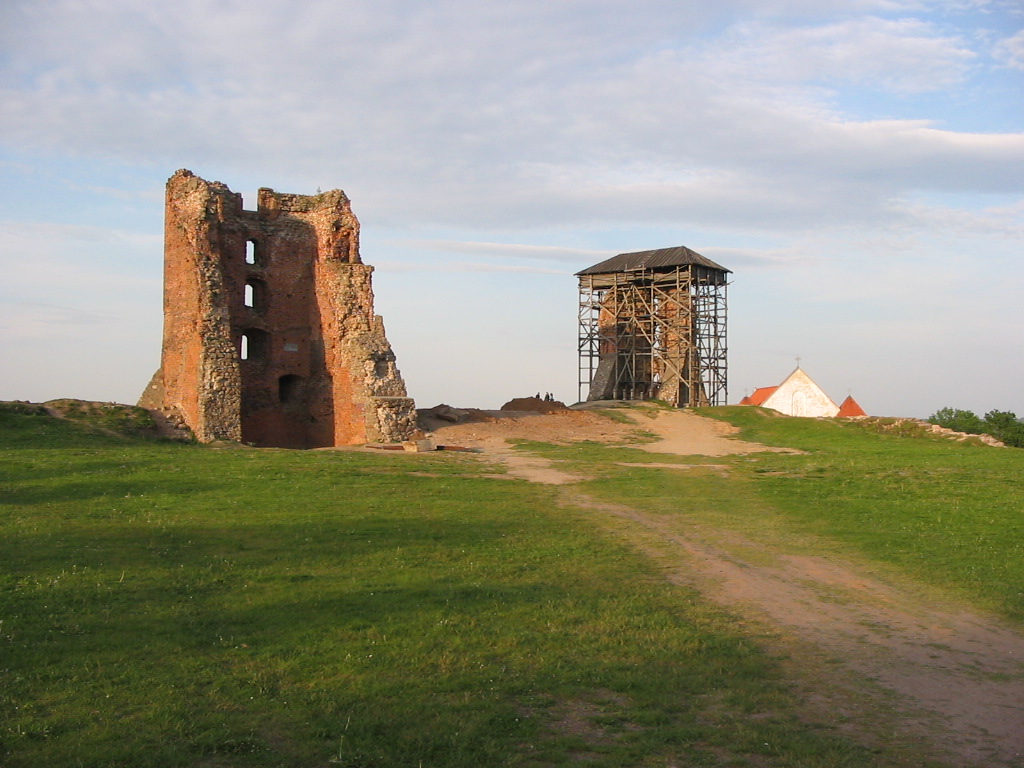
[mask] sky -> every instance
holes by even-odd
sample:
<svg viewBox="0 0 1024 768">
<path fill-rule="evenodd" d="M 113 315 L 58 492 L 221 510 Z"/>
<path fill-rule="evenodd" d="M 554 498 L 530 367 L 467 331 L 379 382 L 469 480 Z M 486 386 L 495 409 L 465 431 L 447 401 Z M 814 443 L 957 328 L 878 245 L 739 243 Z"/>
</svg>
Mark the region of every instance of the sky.
<svg viewBox="0 0 1024 768">
<path fill-rule="evenodd" d="M 495 408 L 513 397 L 550 392 L 565 403 L 577 401 L 577 271 L 618 253 L 685 245 L 733 271 L 728 291 L 729 402 L 784 379 L 798 364 L 838 403 L 851 393 L 871 415 L 928 416 L 941 407 L 1024 412 L 1024 4 L 1015 0 L 388 0 L 177 0 L 2 0 L 0 32 L 0 400 L 84 399 L 134 403 L 159 364 L 162 317 L 163 194 L 167 179 L 180 167 L 230 186 L 253 209 L 258 187 L 299 194 L 342 188 L 361 223 L 362 260 L 374 266 L 375 303 L 416 404 Z"/>
</svg>

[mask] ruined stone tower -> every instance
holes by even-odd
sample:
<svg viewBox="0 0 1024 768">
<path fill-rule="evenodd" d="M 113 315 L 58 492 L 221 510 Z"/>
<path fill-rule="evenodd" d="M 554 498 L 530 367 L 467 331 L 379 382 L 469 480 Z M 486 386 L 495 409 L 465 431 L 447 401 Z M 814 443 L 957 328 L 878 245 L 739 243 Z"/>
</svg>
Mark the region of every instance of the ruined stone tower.
<svg viewBox="0 0 1024 768">
<path fill-rule="evenodd" d="M 241 196 L 219 182 L 208 182 L 183 169 L 169 179 L 166 192 L 164 307 L 164 329 L 161 366 L 139 402 L 145 407 L 177 410 L 200 441 L 238 440 L 261 446 L 306 448 L 408 439 L 415 426 L 415 412 L 385 335 L 382 319 L 374 314 L 370 267 L 359 256 L 359 224 L 344 193 L 338 189 L 313 196 L 282 194 L 261 187 L 256 211 L 243 210 Z"/>
</svg>

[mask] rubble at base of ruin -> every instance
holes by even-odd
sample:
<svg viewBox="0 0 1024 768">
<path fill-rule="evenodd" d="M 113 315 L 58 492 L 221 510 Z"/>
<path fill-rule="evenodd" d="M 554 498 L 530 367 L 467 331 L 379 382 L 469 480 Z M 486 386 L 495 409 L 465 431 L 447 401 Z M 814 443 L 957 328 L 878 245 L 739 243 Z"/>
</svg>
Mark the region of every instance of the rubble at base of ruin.
<svg viewBox="0 0 1024 768">
<path fill-rule="evenodd" d="M 344 193 L 340 189 L 310 196 L 278 193 L 261 187 L 256 211 L 244 210 L 241 197 L 219 182 L 209 182 L 180 169 L 167 182 L 165 225 L 164 329 L 161 365 L 138 403 L 143 407 L 177 411 L 199 441 L 232 440 L 260 446 L 307 448 L 408 440 L 414 432 L 416 415 L 379 316 L 373 314 L 372 266 L 362 264 L 359 252 L 359 224 Z"/>
</svg>

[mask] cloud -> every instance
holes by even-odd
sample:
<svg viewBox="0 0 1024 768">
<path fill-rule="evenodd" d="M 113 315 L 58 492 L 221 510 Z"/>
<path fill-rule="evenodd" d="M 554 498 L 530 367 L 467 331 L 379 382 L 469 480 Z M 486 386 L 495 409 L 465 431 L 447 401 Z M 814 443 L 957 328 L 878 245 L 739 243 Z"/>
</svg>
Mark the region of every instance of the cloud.
<svg viewBox="0 0 1024 768">
<path fill-rule="evenodd" d="M 557 275 L 564 275 L 569 274 L 569 270 L 559 270 L 528 266 L 495 264 L 472 262 L 448 262 L 432 263 L 385 260 L 378 260 L 375 266 L 382 270 L 395 273 L 424 272 L 437 274 L 470 273 L 511 273 Z"/>
<path fill-rule="evenodd" d="M 913 229 L 928 233 L 932 236 L 941 236 L 963 240 L 994 240 L 1017 244 L 1024 239 L 1024 199 L 1002 205 L 997 205 L 974 209 L 922 200 L 911 199 L 901 203 L 908 222 Z"/>
<path fill-rule="evenodd" d="M 702 247 L 700 253 L 734 272 L 738 270 L 746 271 L 755 270 L 778 270 L 805 262 L 820 260 L 814 256 L 796 247 L 769 249 L 714 247 Z"/>
<path fill-rule="evenodd" d="M 998 41 L 994 47 L 994 56 L 1002 65 L 1010 69 L 1020 70 L 1024 70 L 1024 29 L 1013 35 Z"/>
<path fill-rule="evenodd" d="M 112 279 L 136 280 L 146 270 L 139 257 L 146 253 L 162 253 L 162 233 L 141 233 L 107 227 L 56 222 L 0 220 L 0 261 L 6 277 L 22 285 L 32 275 L 46 274 L 46 279 L 61 282 L 103 281 Z M 103 268 L 117 274 L 101 274 Z"/>
<path fill-rule="evenodd" d="M 404 247 L 454 253 L 471 253 L 475 255 L 516 259 L 528 259 L 577 263 L 591 259 L 600 260 L 616 254 L 609 251 L 564 247 L 558 246 L 448 240 L 401 240 L 394 243 Z"/>
<path fill-rule="evenodd" d="M 81 337 L 87 333 L 92 333 L 90 329 L 96 326 L 111 325 L 117 323 L 117 318 L 103 313 L 77 307 L 55 305 L 31 301 L 8 301 L 0 297 L 0 331 L 9 339 L 18 339 L 22 341 L 66 338 L 69 333 L 75 337 Z"/>
<path fill-rule="evenodd" d="M 365 214 L 387 225 L 441 223 L 463 227 L 530 229 L 628 219 L 641 223 L 727 223 L 746 231 L 785 231 L 815 223 L 852 225 L 902 213 L 892 202 L 911 189 L 1021 190 L 1023 136 L 974 136 L 937 129 L 925 121 L 848 119 L 831 104 L 834 89 L 845 83 L 902 94 L 948 89 L 961 83 L 975 55 L 964 40 L 922 19 L 869 16 L 820 22 L 825 13 L 913 11 L 912 3 L 834 2 L 816 11 L 811 3 L 727 4 L 648 2 L 627 9 L 617 3 L 485 4 L 448 0 L 411 10 L 401 4 L 305 3 L 295 9 L 272 4 L 186 2 L 157 10 L 135 4 L 23 3 L 17 7 L 23 35 L 13 38 L 0 133 L 11 144 L 194 168 L 213 167 L 248 175 L 257 166 L 270 186 L 345 186 Z M 738 9 L 754 15 L 729 24 Z"/>
<path fill-rule="evenodd" d="M 719 71 L 754 82 L 854 83 L 900 94 L 913 94 L 946 89 L 963 82 L 976 55 L 960 37 L 943 35 L 933 24 L 914 18 L 887 19 L 869 16 L 822 25 L 782 28 L 759 24 L 739 25 L 717 42 L 706 58 Z"/>
<path fill-rule="evenodd" d="M 0 322 L 7 340 L 80 337 L 87 327 L 102 324 L 143 326 L 159 321 L 160 281 L 159 260 L 139 259 L 146 251 L 159 253 L 161 237 L 90 226 L 8 221 L 0 223 L 0 266 L 6 279 L 0 290 Z"/>
</svg>

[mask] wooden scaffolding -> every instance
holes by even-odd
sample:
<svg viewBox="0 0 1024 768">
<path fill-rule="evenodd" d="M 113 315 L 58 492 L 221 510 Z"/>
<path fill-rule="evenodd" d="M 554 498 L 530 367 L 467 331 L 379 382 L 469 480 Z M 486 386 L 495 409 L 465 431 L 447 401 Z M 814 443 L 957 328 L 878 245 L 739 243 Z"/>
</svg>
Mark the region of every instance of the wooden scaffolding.
<svg viewBox="0 0 1024 768">
<path fill-rule="evenodd" d="M 727 403 L 727 276 L 731 271 L 682 246 L 676 248 L 621 254 L 577 273 L 579 280 L 579 398 L 590 400 L 639 400 L 660 399 L 678 407 L 695 407 Z"/>
</svg>

